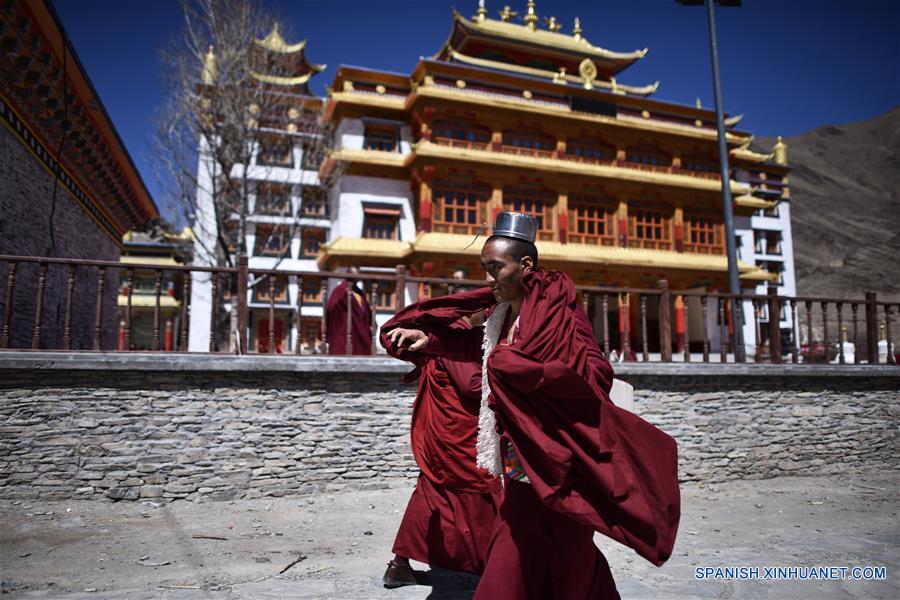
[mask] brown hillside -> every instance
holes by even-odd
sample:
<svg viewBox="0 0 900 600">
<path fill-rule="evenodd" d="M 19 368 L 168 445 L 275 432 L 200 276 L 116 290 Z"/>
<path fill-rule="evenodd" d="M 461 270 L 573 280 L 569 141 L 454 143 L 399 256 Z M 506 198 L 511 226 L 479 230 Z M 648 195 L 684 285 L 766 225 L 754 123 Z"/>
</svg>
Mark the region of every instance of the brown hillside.
<svg viewBox="0 0 900 600">
<path fill-rule="evenodd" d="M 785 140 L 789 148 L 792 226 L 798 293 L 802 295 L 825 295 L 857 298 L 867 290 L 877 291 L 883 299 L 900 300 L 900 156 L 900 106 L 885 114 L 867 121 L 836 126 L 828 125 Z M 759 151 L 769 151 L 776 140 L 770 138 L 761 138 L 755 146 Z"/>
</svg>

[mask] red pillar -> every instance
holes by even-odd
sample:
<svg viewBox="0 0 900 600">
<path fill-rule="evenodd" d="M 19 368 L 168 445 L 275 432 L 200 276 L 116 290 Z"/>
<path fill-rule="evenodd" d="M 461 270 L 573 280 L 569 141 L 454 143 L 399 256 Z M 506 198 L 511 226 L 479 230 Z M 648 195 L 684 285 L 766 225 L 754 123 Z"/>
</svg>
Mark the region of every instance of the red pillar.
<svg viewBox="0 0 900 600">
<path fill-rule="evenodd" d="M 173 326 L 173 322 L 171 318 L 166 320 L 165 329 L 164 344 L 164 348 L 166 352 L 171 352 L 173 349 L 174 331 Z"/>
</svg>

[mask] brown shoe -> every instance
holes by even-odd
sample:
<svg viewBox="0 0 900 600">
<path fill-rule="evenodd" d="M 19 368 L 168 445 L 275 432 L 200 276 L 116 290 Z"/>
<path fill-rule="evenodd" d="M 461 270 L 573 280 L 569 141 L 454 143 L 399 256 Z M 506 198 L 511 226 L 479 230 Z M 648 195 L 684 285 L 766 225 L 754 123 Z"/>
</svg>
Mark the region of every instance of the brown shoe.
<svg viewBox="0 0 900 600">
<path fill-rule="evenodd" d="M 386 588 L 394 588 L 418 584 L 415 574 L 412 568 L 409 564 L 405 564 L 399 563 L 392 559 L 389 563 L 383 577 L 383 583 Z"/>
</svg>

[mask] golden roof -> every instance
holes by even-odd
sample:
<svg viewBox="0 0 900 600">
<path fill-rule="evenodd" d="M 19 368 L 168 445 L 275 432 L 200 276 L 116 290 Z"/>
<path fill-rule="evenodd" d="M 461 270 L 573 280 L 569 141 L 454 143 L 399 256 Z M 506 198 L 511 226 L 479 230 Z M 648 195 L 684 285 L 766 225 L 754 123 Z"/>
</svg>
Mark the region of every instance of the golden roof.
<svg viewBox="0 0 900 600">
<path fill-rule="evenodd" d="M 296 44 L 288 44 L 280 34 L 278 22 L 274 22 L 271 32 L 264 39 L 255 39 L 254 42 L 259 46 L 265 49 L 273 52 L 285 54 L 298 52 L 304 50 L 306 43 L 306 39 Z"/>
<path fill-rule="evenodd" d="M 567 34 L 539 29 L 506 21 L 500 21 L 486 18 L 473 21 L 467 19 L 454 10 L 453 15 L 456 21 L 466 27 L 487 34 L 518 42 L 525 42 L 592 57 L 609 60 L 623 60 L 632 61 L 642 58 L 648 52 L 647 48 L 625 53 L 614 52 L 591 44 L 580 32 L 578 37 Z"/>
<path fill-rule="evenodd" d="M 468 56 L 448 47 L 451 56 L 456 60 L 465 64 L 525 74 L 526 75 L 547 78 L 555 82 L 567 82 L 582 85 L 583 78 L 542 69 L 511 64 Z M 637 87 L 621 84 L 614 81 L 595 80 L 592 84 L 593 86 L 615 92 L 629 93 L 643 96 L 647 96 L 653 93 L 658 89 L 659 81 L 649 85 Z"/>
<path fill-rule="evenodd" d="M 280 34 L 279 25 L 276 21 L 271 31 L 264 39 L 253 39 L 256 45 L 270 52 L 281 54 L 301 53 L 301 60 L 311 71 L 295 77 L 270 75 L 254 71 L 250 72 L 251 76 L 261 82 L 276 85 L 301 85 L 307 83 L 311 76 L 324 70 L 328 65 L 308 63 L 303 52 L 306 45 L 306 40 L 293 44 L 288 44 Z"/>
</svg>

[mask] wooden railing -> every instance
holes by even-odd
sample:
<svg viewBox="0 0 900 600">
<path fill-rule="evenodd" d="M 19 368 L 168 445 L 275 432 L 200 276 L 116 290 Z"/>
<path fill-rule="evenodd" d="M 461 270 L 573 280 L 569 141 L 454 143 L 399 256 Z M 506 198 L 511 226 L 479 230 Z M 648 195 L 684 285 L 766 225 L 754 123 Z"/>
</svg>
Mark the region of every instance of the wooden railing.
<svg viewBox="0 0 900 600">
<path fill-rule="evenodd" d="M 317 351 L 303 348 L 302 321 L 310 280 L 320 289 L 314 303 L 321 316 L 333 283 L 354 279 L 368 297 L 373 323 L 404 306 L 407 298 L 429 298 L 461 289 L 483 286 L 485 281 L 410 276 L 401 264 L 393 274 L 330 272 L 250 269 L 245 256 L 233 267 L 176 266 L 73 259 L 0 255 L 0 273 L 3 277 L 1 349 L 117 351 L 106 341 L 115 336 L 108 329 L 119 327 L 119 351 L 129 351 L 134 321 L 133 297 L 136 272 L 152 278 L 152 351 L 162 350 L 162 303 L 164 278 L 181 277 L 180 289 L 171 289 L 177 301 L 177 326 L 166 349 L 188 352 L 191 323 L 198 315 L 191 306 L 192 286 L 209 285 L 208 345 L 203 341 L 204 352 L 250 353 L 248 338 L 250 309 L 264 312 L 268 319 L 267 353 L 277 352 L 275 324 L 276 312 L 290 315 L 295 329 L 294 354 Z M 631 288 L 576 286 L 580 304 L 593 322 L 598 344 L 612 359 L 647 362 L 757 362 L 807 364 L 819 362 L 878 364 L 880 352 L 888 364 L 896 364 L 892 335 L 897 303 L 880 302 L 871 291 L 861 299 L 778 296 L 774 287 L 765 295 L 670 290 L 666 280 L 659 280 L 657 288 Z M 278 301 L 276 291 L 279 280 L 297 287 L 293 303 Z M 386 310 L 378 306 L 379 286 L 393 289 L 393 306 Z M 119 295 L 125 298 L 120 320 L 104 312 Z M 347 302 L 347 349 L 352 349 L 352 303 Z M 321 319 L 321 353 L 327 353 L 328 321 Z M 735 346 L 734 327 L 746 322 L 743 345 Z M 234 312 L 233 325 L 218 318 L 225 307 Z M 73 344 L 73 331 L 77 325 L 84 334 L 80 344 Z M 782 322 L 787 323 L 789 345 L 782 347 Z M 372 354 L 377 353 L 377 327 L 372 327 Z M 75 307 L 82 320 L 90 318 L 90 323 L 78 323 Z M 255 287 L 259 301 L 250 302 Z"/>
</svg>

